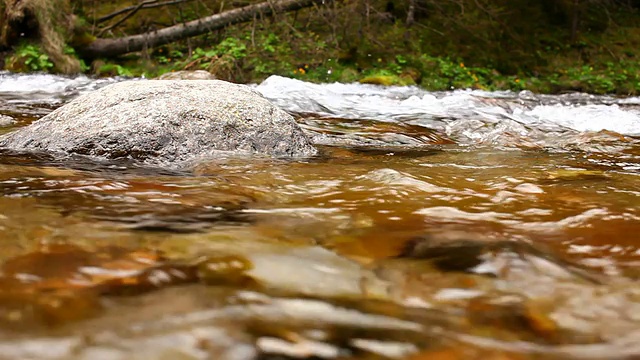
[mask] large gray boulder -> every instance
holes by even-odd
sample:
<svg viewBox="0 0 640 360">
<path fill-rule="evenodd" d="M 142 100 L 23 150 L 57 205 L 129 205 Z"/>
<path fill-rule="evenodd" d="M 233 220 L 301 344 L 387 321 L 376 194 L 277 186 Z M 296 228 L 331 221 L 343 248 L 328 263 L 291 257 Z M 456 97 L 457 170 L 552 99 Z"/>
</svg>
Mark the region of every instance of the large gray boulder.
<svg viewBox="0 0 640 360">
<path fill-rule="evenodd" d="M 316 154 L 316 150 L 291 116 L 271 103 L 250 87 L 217 80 L 158 80 L 154 81 L 132 81 L 116 83 L 80 97 L 67 104 L 28 126 L 0 137 L 0 147 L 21 151 L 39 151 L 86 155 L 103 158 L 131 158 L 155 165 L 179 165 L 195 160 L 204 159 L 230 152 L 240 154 L 262 154 L 277 157 L 304 157 Z"/>
</svg>

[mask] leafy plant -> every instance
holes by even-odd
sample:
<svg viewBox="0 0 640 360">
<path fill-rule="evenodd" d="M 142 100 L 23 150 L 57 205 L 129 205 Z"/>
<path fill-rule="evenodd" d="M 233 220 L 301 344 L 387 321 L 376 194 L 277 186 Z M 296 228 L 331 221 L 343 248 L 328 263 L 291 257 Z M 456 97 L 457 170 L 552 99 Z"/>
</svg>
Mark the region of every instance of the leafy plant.
<svg viewBox="0 0 640 360">
<path fill-rule="evenodd" d="M 54 68 L 54 63 L 50 60 L 49 56 L 43 53 L 39 46 L 32 44 L 21 44 L 18 48 L 15 53 L 15 60 L 22 62 L 30 71 L 48 71 Z"/>
<path fill-rule="evenodd" d="M 132 77 L 133 73 L 127 68 L 117 64 L 105 64 L 98 69 L 98 73 L 103 76 L 111 76 Z"/>
<path fill-rule="evenodd" d="M 271 53 L 275 53 L 277 44 L 281 42 L 278 36 L 273 33 L 269 33 L 266 37 L 262 42 L 262 46 L 265 51 Z"/>
<path fill-rule="evenodd" d="M 229 55 L 235 59 L 241 59 L 247 56 L 247 49 L 245 44 L 240 40 L 236 38 L 232 37 L 227 37 L 218 44 L 214 49 L 215 54 L 219 56 Z"/>
</svg>

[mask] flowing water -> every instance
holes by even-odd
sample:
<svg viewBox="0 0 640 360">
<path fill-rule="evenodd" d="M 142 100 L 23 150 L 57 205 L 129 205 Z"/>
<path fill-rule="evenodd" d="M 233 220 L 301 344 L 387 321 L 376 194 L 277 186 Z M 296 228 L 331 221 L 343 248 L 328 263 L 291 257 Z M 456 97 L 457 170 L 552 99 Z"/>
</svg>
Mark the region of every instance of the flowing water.
<svg viewBox="0 0 640 360">
<path fill-rule="evenodd" d="M 105 162 L 77 157 L 64 158 L 0 151 L 0 359 L 632 359 L 640 355 L 640 137 L 640 98 L 619 98 L 574 94 L 546 96 L 529 93 L 466 91 L 430 93 L 417 88 L 335 84 L 318 85 L 273 76 L 255 88 L 295 116 L 321 150 L 319 157 L 298 160 L 223 158 L 183 171 L 149 168 L 126 160 Z M 121 79 L 95 79 L 0 73 L 0 134 L 30 123 L 78 95 Z"/>
</svg>

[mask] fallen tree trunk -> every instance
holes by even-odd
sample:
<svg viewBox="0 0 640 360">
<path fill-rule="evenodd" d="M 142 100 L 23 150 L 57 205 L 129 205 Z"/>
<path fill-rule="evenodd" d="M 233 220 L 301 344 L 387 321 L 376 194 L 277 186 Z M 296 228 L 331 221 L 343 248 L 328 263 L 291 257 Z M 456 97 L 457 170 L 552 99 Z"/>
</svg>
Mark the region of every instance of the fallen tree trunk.
<svg viewBox="0 0 640 360">
<path fill-rule="evenodd" d="M 99 38 L 84 47 L 76 50 L 85 58 L 112 57 L 141 50 L 147 48 L 167 44 L 179 40 L 207 33 L 231 25 L 249 21 L 259 15 L 271 15 L 275 13 L 293 11 L 319 4 L 326 4 L 333 0 L 283 0 L 279 1 L 268 1 L 231 10 L 185 23 L 172 26 L 152 32 L 112 39 L 105 39 Z"/>
</svg>

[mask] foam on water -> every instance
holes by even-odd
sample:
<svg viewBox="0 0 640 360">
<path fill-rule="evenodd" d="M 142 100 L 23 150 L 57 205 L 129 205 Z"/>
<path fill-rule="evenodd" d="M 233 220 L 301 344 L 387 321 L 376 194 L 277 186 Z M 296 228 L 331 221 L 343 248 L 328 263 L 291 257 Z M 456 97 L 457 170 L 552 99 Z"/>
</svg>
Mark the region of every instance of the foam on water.
<svg viewBox="0 0 640 360">
<path fill-rule="evenodd" d="M 578 94 L 554 96 L 550 95 L 537 95 L 527 91 L 516 93 L 507 91 L 491 92 L 476 90 L 459 90 L 447 92 L 429 92 L 416 87 L 386 87 L 362 84 L 317 84 L 276 76 L 272 76 L 254 87 L 267 98 L 289 112 L 314 116 L 353 120 L 369 120 L 406 123 L 440 131 L 460 144 L 512 145 L 514 136 L 521 142 L 545 147 L 561 147 L 585 141 L 578 137 L 572 142 L 568 137 L 605 130 L 626 135 L 640 135 L 640 114 L 638 98 L 617 99 L 612 97 Z M 44 74 L 15 74 L 0 71 L 0 100 L 13 104 L 56 104 L 67 101 L 78 95 L 124 79 L 118 78 L 95 79 L 84 76 L 69 77 Z"/>
<path fill-rule="evenodd" d="M 537 96 L 529 92 L 516 93 L 508 92 L 490 92 L 474 90 L 458 90 L 450 92 L 432 93 L 413 87 L 385 87 L 357 84 L 311 84 L 298 80 L 272 76 L 256 87 L 263 95 L 288 111 L 300 113 L 313 113 L 323 116 L 350 119 L 367 119 L 383 121 L 409 121 L 429 128 L 442 129 L 454 122 L 462 120 L 473 120 L 492 126 L 509 124 L 514 122 L 536 130 L 547 131 L 573 130 L 578 132 L 607 130 L 629 135 L 640 134 L 640 114 L 637 110 L 625 108 L 625 105 L 635 105 L 635 101 L 582 94 L 557 99 L 547 96 Z"/>
<path fill-rule="evenodd" d="M 0 74 L 0 93 L 29 93 L 34 92 L 55 94 L 67 91 L 68 88 L 82 86 L 89 84 L 94 81 L 84 76 L 80 76 L 73 78 L 44 74 L 39 74 L 17 75 L 4 72 Z"/>
<path fill-rule="evenodd" d="M 542 121 L 546 121 L 579 131 L 596 131 L 607 130 L 625 134 L 633 135 L 640 134 L 640 115 L 637 111 L 621 109 L 617 104 L 612 105 L 600 105 L 566 106 L 557 105 L 547 106 L 538 106 L 524 114 L 537 118 Z"/>
<path fill-rule="evenodd" d="M 124 80 L 120 78 L 112 78 L 94 79 L 81 75 L 73 77 L 44 74 L 15 74 L 4 71 L 0 71 L 0 98 L 13 103 L 57 103 L 69 99 L 82 93 L 94 90 L 111 83 Z"/>
</svg>

